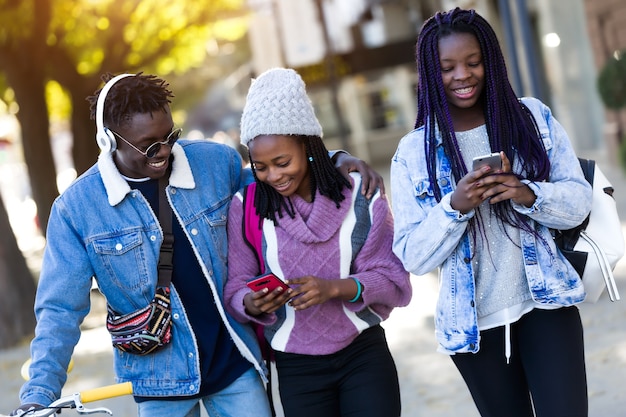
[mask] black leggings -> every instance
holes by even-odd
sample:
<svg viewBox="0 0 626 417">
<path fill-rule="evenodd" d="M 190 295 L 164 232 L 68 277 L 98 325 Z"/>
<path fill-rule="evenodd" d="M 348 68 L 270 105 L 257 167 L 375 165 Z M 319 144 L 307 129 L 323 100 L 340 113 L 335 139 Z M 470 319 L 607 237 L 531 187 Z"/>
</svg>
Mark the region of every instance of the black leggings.
<svg viewBox="0 0 626 417">
<path fill-rule="evenodd" d="M 396 367 L 388 348 L 383 328 L 379 326 L 375 326 L 362 332 L 349 346 L 334 354 L 315 356 L 276 352 L 276 364 L 278 372 L 279 388 L 282 406 L 286 417 L 400 417 L 400 394 Z"/>
<path fill-rule="evenodd" d="M 511 353 L 510 363 L 506 364 L 504 326 L 481 332 L 480 351 L 476 354 L 456 354 L 451 357 L 464 379 L 482 417 L 588 417 L 587 385 L 584 358 L 583 329 L 577 307 L 567 307 L 554 310 L 534 309 L 511 326 Z"/>
</svg>

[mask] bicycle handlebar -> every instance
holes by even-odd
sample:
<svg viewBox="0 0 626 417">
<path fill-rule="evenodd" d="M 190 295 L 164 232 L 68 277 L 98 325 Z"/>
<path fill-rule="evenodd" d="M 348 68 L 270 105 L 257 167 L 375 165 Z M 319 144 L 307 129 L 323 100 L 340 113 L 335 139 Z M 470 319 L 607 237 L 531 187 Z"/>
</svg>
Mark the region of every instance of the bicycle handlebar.
<svg viewBox="0 0 626 417">
<path fill-rule="evenodd" d="M 65 408 L 71 408 L 75 409 L 77 413 L 82 414 L 105 413 L 110 415 L 114 414 L 105 407 L 90 409 L 85 408 L 83 403 L 92 402 L 132 394 L 133 390 L 131 382 L 124 382 L 82 391 L 61 398 L 55 401 L 45 408 L 26 412 L 20 415 L 22 417 L 44 417 L 53 415 L 58 410 Z M 8 417 L 1 414 L 0 417 Z"/>
<path fill-rule="evenodd" d="M 132 383 L 127 381 L 126 383 L 122 383 L 105 386 L 87 390 L 80 392 L 80 398 L 83 403 L 87 403 L 110 398 L 132 394 L 133 390 Z"/>
</svg>

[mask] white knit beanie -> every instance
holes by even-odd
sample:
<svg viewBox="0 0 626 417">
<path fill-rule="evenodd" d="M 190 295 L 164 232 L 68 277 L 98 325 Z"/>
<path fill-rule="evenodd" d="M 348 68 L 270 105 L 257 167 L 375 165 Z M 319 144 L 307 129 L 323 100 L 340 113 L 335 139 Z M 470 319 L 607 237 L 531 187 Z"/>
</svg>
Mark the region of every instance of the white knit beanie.
<svg viewBox="0 0 626 417">
<path fill-rule="evenodd" d="M 241 143 L 247 146 L 249 141 L 260 135 L 302 135 L 323 137 L 322 128 L 315 115 L 314 109 L 306 92 L 305 83 L 297 72 L 291 69 L 279 68 L 273 68 L 263 73 L 253 80 L 249 90 L 241 119 L 240 130 Z"/>
</svg>

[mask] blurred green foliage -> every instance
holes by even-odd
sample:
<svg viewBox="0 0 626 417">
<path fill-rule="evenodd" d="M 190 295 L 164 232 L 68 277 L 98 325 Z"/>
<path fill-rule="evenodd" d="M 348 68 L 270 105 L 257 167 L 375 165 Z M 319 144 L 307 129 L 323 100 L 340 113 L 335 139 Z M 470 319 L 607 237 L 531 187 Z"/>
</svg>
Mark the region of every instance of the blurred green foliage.
<svg viewBox="0 0 626 417">
<path fill-rule="evenodd" d="M 599 75 L 597 85 L 602 100 L 607 108 L 617 110 L 626 107 L 626 50 L 617 52 L 606 62 Z"/>
</svg>

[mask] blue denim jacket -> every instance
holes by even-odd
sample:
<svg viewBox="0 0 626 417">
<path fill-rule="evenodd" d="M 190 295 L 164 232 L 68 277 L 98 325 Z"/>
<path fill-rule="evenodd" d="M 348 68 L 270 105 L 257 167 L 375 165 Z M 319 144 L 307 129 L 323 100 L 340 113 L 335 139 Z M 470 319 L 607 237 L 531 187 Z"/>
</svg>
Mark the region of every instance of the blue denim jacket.
<svg viewBox="0 0 626 417">
<path fill-rule="evenodd" d="M 147 201 L 140 192 L 131 189 L 114 164 L 111 154 L 101 154 L 97 163 L 75 181 L 53 204 L 47 234 L 47 241 L 35 304 L 37 323 L 35 337 L 31 345 L 32 364 L 30 370 L 31 379 L 22 388 L 20 395 L 22 403 L 48 404 L 57 398 L 66 379 L 66 371 L 73 349 L 80 337 L 79 325 L 89 311 L 92 276 L 96 279 L 100 290 L 115 311 L 125 314 L 146 306 L 153 298 L 157 279 L 157 265 L 162 234 L 158 220 Z M 225 312 L 222 300 L 227 271 L 227 215 L 231 199 L 235 192 L 252 179 L 249 171 L 242 170 L 241 160 L 236 151 L 227 146 L 207 141 L 181 141 L 172 147 L 174 157 L 168 189 L 168 197 L 176 217 L 187 235 L 213 293 L 215 303 L 228 332 L 243 356 L 265 377 L 259 348 L 253 329 L 236 321 Z M 171 285 L 173 336 L 171 344 L 148 356 L 138 356 L 115 351 L 115 371 L 119 382 L 132 381 L 135 394 L 142 396 L 186 396 L 198 393 L 201 378 L 198 352 L 194 335 L 175 287 Z"/>
<path fill-rule="evenodd" d="M 437 180 L 444 196 L 440 202 L 436 201 L 428 176 L 424 148 L 424 129 L 418 128 L 403 137 L 392 160 L 391 171 L 391 183 L 394 218 L 394 251 L 409 272 L 422 275 L 439 268 L 440 288 L 435 317 L 436 335 L 441 349 L 450 352 L 477 352 L 479 348 L 479 335 L 475 305 L 475 286 L 467 228 L 469 219 L 474 216 L 474 211 L 463 214 L 451 207 L 450 198 L 455 186 L 449 161 L 444 154 L 442 145 L 437 148 Z M 541 237 L 520 230 L 525 272 L 532 297 L 537 303 L 568 306 L 584 301 L 585 295 L 581 280 L 573 268 L 555 247 L 550 229 L 568 229 L 580 224 L 591 210 L 591 188 L 585 179 L 565 130 L 552 115 L 550 109 L 537 99 L 526 98 L 521 101 L 531 110 L 536 120 L 551 163 L 550 182 L 533 183 L 524 181 L 536 195 L 536 202 L 529 208 L 513 203 L 514 210 L 527 216 Z"/>
</svg>

